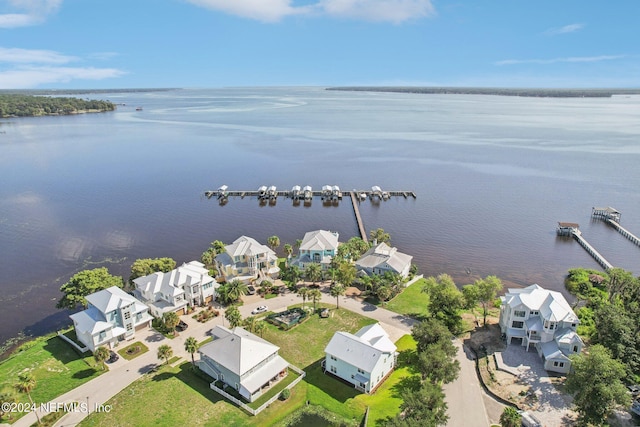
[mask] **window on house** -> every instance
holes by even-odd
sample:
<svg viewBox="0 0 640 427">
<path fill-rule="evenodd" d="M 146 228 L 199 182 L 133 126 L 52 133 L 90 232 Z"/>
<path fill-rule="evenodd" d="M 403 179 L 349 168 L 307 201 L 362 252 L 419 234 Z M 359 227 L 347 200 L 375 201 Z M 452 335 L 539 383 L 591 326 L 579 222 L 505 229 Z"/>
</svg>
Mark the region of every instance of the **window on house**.
<svg viewBox="0 0 640 427">
<path fill-rule="evenodd" d="M 107 332 L 103 331 L 99 333 L 98 339 L 99 341 L 103 341 L 106 337 L 106 333 Z"/>
<path fill-rule="evenodd" d="M 124 313 L 124 318 L 125 320 L 129 320 L 131 317 L 131 313 L 128 311 Z"/>
<path fill-rule="evenodd" d="M 515 310 L 514 312 L 514 316 L 517 317 L 525 317 L 526 315 L 526 311 L 519 310 Z"/>
<path fill-rule="evenodd" d="M 336 367 L 332 365 L 330 368 L 330 371 L 333 373 L 337 373 L 337 369 Z"/>
<path fill-rule="evenodd" d="M 330 359 L 335 361 L 338 359 L 334 356 L 332 355 L 331 354 Z"/>
<path fill-rule="evenodd" d="M 559 367 L 564 367 L 564 362 L 560 362 L 559 365 Z"/>
<path fill-rule="evenodd" d="M 512 326 L 513 328 L 517 328 L 519 329 L 523 328 L 524 322 L 520 321 L 514 321 L 512 322 Z"/>
<path fill-rule="evenodd" d="M 351 374 L 351 379 L 355 379 L 355 375 L 353 374 Z"/>
<path fill-rule="evenodd" d="M 534 310 L 530 311 L 530 315 L 535 316 L 535 315 L 539 315 L 539 311 L 532 311 Z"/>
<path fill-rule="evenodd" d="M 237 383 L 235 383 L 235 386 L 236 390 L 239 390 L 239 384 Z"/>
<path fill-rule="evenodd" d="M 574 328 L 578 325 L 576 323 L 572 323 L 571 326 L 573 328 Z"/>
<path fill-rule="evenodd" d="M 358 369 L 358 373 L 363 374 L 365 373 L 364 370 L 363 370 L 359 368 Z"/>
<path fill-rule="evenodd" d="M 577 345 L 573 347 L 573 352 L 576 353 L 578 352 L 578 347 Z"/>
<path fill-rule="evenodd" d="M 127 331 L 132 331 L 133 329 L 133 325 L 130 323 L 129 322 L 126 326 Z"/>
<path fill-rule="evenodd" d="M 554 367 L 558 367 L 559 362 L 555 361 L 554 363 Z"/>
</svg>

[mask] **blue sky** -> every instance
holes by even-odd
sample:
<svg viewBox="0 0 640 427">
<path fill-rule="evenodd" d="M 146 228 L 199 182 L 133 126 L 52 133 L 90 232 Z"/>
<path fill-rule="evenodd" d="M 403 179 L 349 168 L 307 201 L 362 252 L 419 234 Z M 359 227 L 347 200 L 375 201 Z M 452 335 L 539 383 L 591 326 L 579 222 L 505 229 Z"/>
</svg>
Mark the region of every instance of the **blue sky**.
<svg viewBox="0 0 640 427">
<path fill-rule="evenodd" d="M 387 85 L 520 87 L 640 87 L 640 23 L 640 1 L 549 0 L 529 1 L 503 0 L 167 0 L 0 0 L 0 88 L 102 88 L 177 87 Z"/>
</svg>

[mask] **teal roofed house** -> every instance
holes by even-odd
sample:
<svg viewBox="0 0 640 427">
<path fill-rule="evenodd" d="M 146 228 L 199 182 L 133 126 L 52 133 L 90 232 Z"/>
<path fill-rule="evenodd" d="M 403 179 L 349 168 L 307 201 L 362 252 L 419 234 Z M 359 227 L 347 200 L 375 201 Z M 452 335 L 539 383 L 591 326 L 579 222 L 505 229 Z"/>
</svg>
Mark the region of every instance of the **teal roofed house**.
<svg viewBox="0 0 640 427">
<path fill-rule="evenodd" d="M 338 233 L 324 230 L 317 230 L 306 233 L 299 248 L 299 255 L 291 261 L 291 265 L 296 265 L 303 269 L 309 264 L 313 263 L 321 265 L 323 269 L 327 269 L 336 253 L 339 244 L 338 239 Z"/>
</svg>

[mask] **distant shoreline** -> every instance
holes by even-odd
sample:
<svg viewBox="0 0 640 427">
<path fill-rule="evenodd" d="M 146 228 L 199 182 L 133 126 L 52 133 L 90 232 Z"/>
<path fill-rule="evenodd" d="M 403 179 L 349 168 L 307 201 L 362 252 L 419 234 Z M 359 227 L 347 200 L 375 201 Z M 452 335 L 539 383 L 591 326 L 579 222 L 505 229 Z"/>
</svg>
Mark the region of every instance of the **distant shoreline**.
<svg viewBox="0 0 640 427">
<path fill-rule="evenodd" d="M 452 87 L 383 87 L 367 86 L 359 87 L 355 86 L 353 87 L 329 87 L 325 90 L 345 91 L 383 92 L 400 93 L 425 94 L 451 94 L 474 95 L 487 95 L 508 96 L 531 97 L 575 98 L 589 97 L 587 98 L 610 97 L 614 95 L 640 95 L 640 89 L 570 89 L 548 89 L 526 88 L 486 88 Z"/>
</svg>

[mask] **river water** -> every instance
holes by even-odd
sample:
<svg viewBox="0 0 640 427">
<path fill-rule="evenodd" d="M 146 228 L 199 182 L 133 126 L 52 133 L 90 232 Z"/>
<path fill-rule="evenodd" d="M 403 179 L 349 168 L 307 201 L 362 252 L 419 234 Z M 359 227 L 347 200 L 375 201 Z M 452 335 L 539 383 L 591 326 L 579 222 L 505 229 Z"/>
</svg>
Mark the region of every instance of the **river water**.
<svg viewBox="0 0 640 427">
<path fill-rule="evenodd" d="M 614 265 L 640 273 L 640 249 L 603 223 L 590 218 L 592 206 L 613 206 L 622 212 L 622 225 L 640 235 L 640 96 L 601 98 L 527 98 L 475 95 L 430 95 L 326 91 L 321 88 L 233 88 L 85 95 L 124 104 L 111 113 L 1 120 L 0 130 L 0 343 L 20 332 L 37 335 L 68 323 L 68 312 L 54 309 L 60 286 L 76 271 L 101 265 L 126 278 L 135 258 L 170 256 L 180 263 L 198 258 L 212 240 L 232 241 L 244 233 L 266 243 L 267 236 L 278 235 L 282 243 L 293 243 L 311 229 L 338 230 L 341 242 L 358 233 L 349 199 L 328 208 L 316 199 L 310 207 L 293 207 L 290 200 L 279 199 L 275 206 L 260 206 L 257 200 L 232 198 L 224 207 L 202 195 L 226 183 L 231 189 L 254 190 L 265 184 L 288 190 L 294 185 L 338 185 L 344 190 L 380 185 L 383 189 L 415 191 L 417 199 L 394 198 L 382 203 L 363 202 L 359 208 L 367 229 L 385 228 L 400 251 L 411 254 L 423 274 L 450 273 L 460 286 L 490 274 L 499 275 L 508 286 L 535 284 L 561 291 L 567 269 L 578 266 L 600 268 L 574 240 L 555 237 L 557 221 L 578 222 L 585 238 Z"/>
</svg>

